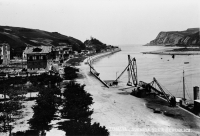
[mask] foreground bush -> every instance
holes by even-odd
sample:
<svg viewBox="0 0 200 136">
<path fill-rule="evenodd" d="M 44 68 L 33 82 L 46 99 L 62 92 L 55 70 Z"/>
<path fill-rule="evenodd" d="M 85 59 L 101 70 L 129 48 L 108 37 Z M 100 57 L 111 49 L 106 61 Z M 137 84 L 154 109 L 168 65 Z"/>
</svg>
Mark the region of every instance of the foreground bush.
<svg viewBox="0 0 200 136">
<path fill-rule="evenodd" d="M 13 133 L 13 136 L 39 136 L 39 132 L 35 130 L 29 130 L 22 132 L 23 131 L 19 131 L 15 133 Z"/>
<path fill-rule="evenodd" d="M 66 132 L 66 136 L 71 135 L 79 135 L 77 136 L 83 135 L 88 136 L 86 135 L 99 136 L 108 136 L 109 134 L 108 130 L 104 127 L 100 126 L 99 123 L 96 123 L 92 124 L 89 122 L 85 123 L 77 121 L 67 121 L 60 123 L 59 129 L 60 129 Z"/>
</svg>

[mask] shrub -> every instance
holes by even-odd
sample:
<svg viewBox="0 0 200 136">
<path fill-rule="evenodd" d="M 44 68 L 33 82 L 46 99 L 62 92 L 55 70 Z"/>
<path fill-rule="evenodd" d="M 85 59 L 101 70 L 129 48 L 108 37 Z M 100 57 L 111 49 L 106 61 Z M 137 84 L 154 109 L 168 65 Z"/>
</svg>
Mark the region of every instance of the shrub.
<svg viewBox="0 0 200 136">
<path fill-rule="evenodd" d="M 76 72 L 80 71 L 79 70 L 73 67 L 67 66 L 69 67 L 65 67 L 64 70 L 64 74 L 65 72 L 64 76 L 65 80 L 73 80 L 78 77 L 78 76 Z"/>
</svg>

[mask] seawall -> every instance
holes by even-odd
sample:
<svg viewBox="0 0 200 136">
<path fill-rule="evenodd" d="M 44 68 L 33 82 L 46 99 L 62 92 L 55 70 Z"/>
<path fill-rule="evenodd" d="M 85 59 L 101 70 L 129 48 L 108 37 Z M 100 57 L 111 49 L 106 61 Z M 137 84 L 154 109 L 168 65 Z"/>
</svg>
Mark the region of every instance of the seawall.
<svg viewBox="0 0 200 136">
<path fill-rule="evenodd" d="M 118 48 L 116 49 L 115 49 L 112 51 L 105 52 L 97 54 L 93 56 L 89 57 L 87 61 L 89 62 L 90 60 L 91 66 L 93 62 L 99 59 L 107 56 L 115 53 L 121 51 L 121 50 L 122 49 Z"/>
<path fill-rule="evenodd" d="M 115 53 L 121 51 L 121 49 L 119 48 L 117 49 L 116 49 L 112 51 L 101 53 L 93 56 L 87 59 L 87 62 L 90 68 L 90 71 L 94 76 L 95 77 L 103 84 L 108 88 L 110 87 L 101 79 L 100 78 L 98 75 L 99 74 L 92 65 L 92 64 L 94 61 L 107 56 Z"/>
</svg>

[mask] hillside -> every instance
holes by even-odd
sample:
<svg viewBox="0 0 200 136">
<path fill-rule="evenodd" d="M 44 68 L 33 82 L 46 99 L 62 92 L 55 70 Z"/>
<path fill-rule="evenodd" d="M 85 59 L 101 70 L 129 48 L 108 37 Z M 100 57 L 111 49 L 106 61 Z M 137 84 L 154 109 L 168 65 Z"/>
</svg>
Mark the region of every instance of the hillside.
<svg viewBox="0 0 200 136">
<path fill-rule="evenodd" d="M 46 45 L 52 45 L 56 46 L 65 45 L 72 45 L 73 49 L 73 50 L 80 51 L 81 49 L 85 49 L 85 46 L 82 41 L 79 40 L 69 36 L 63 35 L 57 32 L 49 32 L 37 29 L 33 29 L 18 27 L 4 26 L 0 26 L 0 43 L 8 43 L 11 47 L 11 55 L 14 55 L 21 56 L 22 52 L 28 44 L 29 45 L 35 46 Z"/>
<path fill-rule="evenodd" d="M 167 45 L 176 46 L 174 45 L 179 46 L 200 46 L 200 28 L 190 28 L 184 31 L 174 31 L 164 32 L 160 32 L 156 38 L 150 42 L 150 45 Z"/>
<path fill-rule="evenodd" d="M 98 39 L 91 37 L 91 39 L 89 40 L 87 40 L 83 43 L 85 44 L 87 49 L 90 50 L 90 49 L 94 49 L 98 52 L 100 52 L 100 50 L 105 49 L 106 49 L 107 45 L 98 40 Z"/>
</svg>

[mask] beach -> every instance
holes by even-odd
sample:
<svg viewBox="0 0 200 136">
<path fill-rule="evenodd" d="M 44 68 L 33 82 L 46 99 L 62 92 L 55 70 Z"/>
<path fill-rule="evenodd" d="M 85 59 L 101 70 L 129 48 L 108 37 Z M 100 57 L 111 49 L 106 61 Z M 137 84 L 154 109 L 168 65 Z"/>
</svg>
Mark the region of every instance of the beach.
<svg viewBox="0 0 200 136">
<path fill-rule="evenodd" d="M 132 90 L 121 91 L 120 88 L 123 88 L 123 86 L 116 86 L 107 88 L 98 80 L 92 75 L 89 70 L 89 66 L 83 62 L 79 67 L 80 69 L 80 73 L 85 77 L 77 80 L 80 84 L 85 84 L 85 90 L 92 95 L 94 103 L 91 107 L 91 109 L 94 109 L 94 113 L 92 114 L 93 122 L 99 122 L 101 125 L 106 127 L 109 131 L 111 136 L 116 135 L 127 135 L 148 136 L 150 135 L 155 136 L 161 135 L 168 136 L 174 135 L 175 136 L 182 136 L 195 135 L 200 134 L 198 131 L 199 128 L 190 128 L 183 123 L 188 123 L 181 120 L 168 117 L 162 114 L 155 114 L 152 110 L 147 108 L 145 104 L 145 100 L 129 95 Z M 196 117 L 194 122 L 200 126 L 200 120 Z"/>
</svg>

